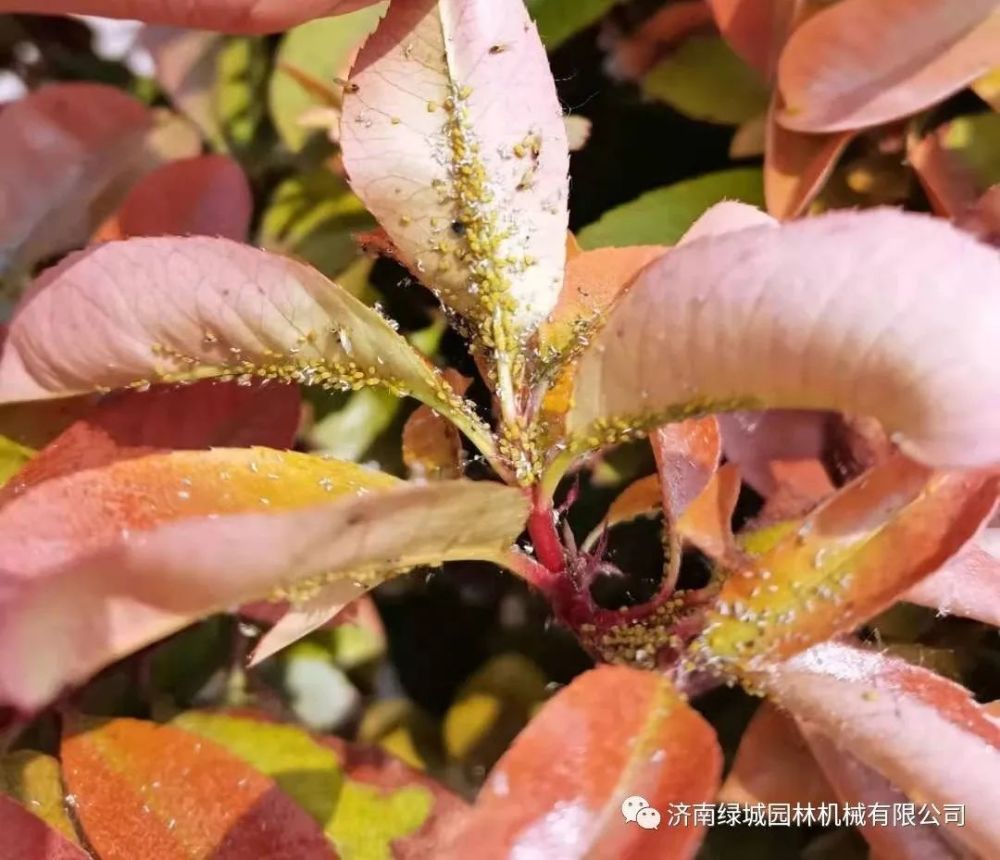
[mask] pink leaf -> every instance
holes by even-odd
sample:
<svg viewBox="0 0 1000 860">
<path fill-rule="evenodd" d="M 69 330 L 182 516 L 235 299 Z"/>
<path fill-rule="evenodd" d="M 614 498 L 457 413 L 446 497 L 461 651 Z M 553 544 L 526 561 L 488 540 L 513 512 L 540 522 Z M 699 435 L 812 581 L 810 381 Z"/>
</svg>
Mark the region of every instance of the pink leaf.
<svg viewBox="0 0 1000 860">
<path fill-rule="evenodd" d="M 317 17 L 334 14 L 343 14 L 370 5 L 378 0 L 297 0 L 293 3 L 283 0 L 198 0 L 197 4 L 185 0 L 0 0 L 0 12 L 23 12 L 41 14 L 86 14 L 116 18 L 137 19 L 154 24 L 163 24 L 238 33 L 262 33 L 283 30 Z"/>
<path fill-rule="evenodd" d="M 845 0 L 818 12 L 793 33 L 780 59 L 778 79 L 785 106 L 779 118 L 783 126 L 800 131 L 827 132 L 850 130 L 881 124 L 919 111 L 959 91 L 1000 62 L 1000 13 L 997 0 L 965 0 L 957 4 L 948 0 Z"/>
<path fill-rule="evenodd" d="M 949 840 L 979 856 L 995 856 L 1000 848 L 1000 822 L 995 814 L 1000 802 L 1000 784 L 995 777 L 1000 765 L 1000 726 L 971 697 L 968 691 L 922 668 L 855 646 L 830 643 L 815 647 L 772 669 L 761 679 L 765 689 L 777 702 L 792 712 L 806 730 L 816 730 L 872 768 L 908 796 L 941 809 L 946 804 L 964 804 L 964 827 L 942 827 Z"/>
<path fill-rule="evenodd" d="M 486 337 L 491 342 L 537 327 L 555 305 L 563 279 L 567 222 L 568 150 L 562 112 L 543 46 L 521 0 L 410 0 L 390 5 L 388 13 L 360 53 L 345 91 L 341 132 L 344 161 L 353 189 L 384 227 L 407 266 L 440 295 L 443 302 L 473 320 L 484 334 L 505 320 L 513 331 Z"/>
<path fill-rule="evenodd" d="M 144 166 L 144 138 L 151 127 L 152 115 L 143 104 L 114 87 L 88 83 L 50 84 L 7 106 L 0 114 L 0 269 L 28 270 L 36 261 L 85 242 L 102 218 L 109 213 Z"/>
<path fill-rule="evenodd" d="M 767 497 L 773 494 L 780 486 L 776 466 L 782 462 L 798 462 L 817 459 L 823 454 L 831 415 L 825 412 L 792 410 L 773 410 L 761 412 L 735 412 L 718 416 L 726 459 L 738 465 L 745 481 L 761 495 Z"/>
<path fill-rule="evenodd" d="M 245 239 L 250 222 L 253 205 L 250 188 L 242 169 L 234 159 L 220 155 L 206 155 L 172 162 L 148 174 L 133 187 L 110 223 L 103 228 L 99 239 L 117 239 L 135 236 L 182 235 L 220 236 L 240 241 Z"/>
<path fill-rule="evenodd" d="M 672 521 L 681 515 L 708 484 L 718 467 L 721 456 L 721 437 L 716 419 L 712 416 L 664 426 L 652 432 L 649 438 L 655 455 L 664 504 L 668 518 Z"/>
<path fill-rule="evenodd" d="M 5 794 L 0 793 L 0 831 L 3 835 L 4 843 L 3 851 L 6 857 L 36 860 L 89 860 L 89 855 L 47 824 Z"/>
<path fill-rule="evenodd" d="M 1000 627 L 1000 558 L 989 550 L 995 546 L 999 529 L 989 529 L 973 544 L 935 573 L 923 580 L 905 594 L 904 599 L 910 602 L 936 609 L 942 613 L 975 619 Z"/>
<path fill-rule="evenodd" d="M 352 390 L 380 384 L 397 393 L 409 393 L 450 417 L 457 426 L 488 449 L 491 443 L 478 419 L 427 361 L 380 314 L 302 263 L 222 239 L 196 238 L 141 238 L 112 242 L 71 256 L 39 277 L 16 311 L 0 361 L 0 403 L 63 396 L 102 388 L 147 387 L 153 382 L 182 382 L 211 377 L 235 378 L 244 384 L 256 377 Z"/>
<path fill-rule="evenodd" d="M 764 407 L 830 409 L 877 417 L 910 456 L 931 464 L 962 467 L 1000 463 L 1000 366 L 995 360 L 995 345 L 1000 335 L 1000 261 L 993 250 L 937 219 L 887 210 L 835 213 L 785 225 L 751 228 L 678 247 L 643 270 L 581 357 L 568 424 L 582 447 L 595 439 L 610 441 L 626 427 L 650 427 L 708 412 Z"/>
<path fill-rule="evenodd" d="M 935 827 L 920 823 L 920 816 L 915 816 L 919 826 L 897 824 L 894 819 L 896 804 L 913 803 L 913 799 L 908 798 L 885 778 L 817 731 L 806 731 L 809 747 L 836 791 L 836 797 L 843 804 L 864 804 L 867 809 L 877 804 L 888 812 L 887 824 L 868 824 L 858 829 L 869 844 L 873 857 L 886 858 L 905 858 L 909 860 L 951 860 L 960 856 Z M 939 808 L 937 817 L 940 821 L 944 814 Z"/>
<path fill-rule="evenodd" d="M 767 79 L 773 77 L 778 57 L 793 24 L 802 0 L 707 0 L 721 33 L 739 55 Z"/>
</svg>

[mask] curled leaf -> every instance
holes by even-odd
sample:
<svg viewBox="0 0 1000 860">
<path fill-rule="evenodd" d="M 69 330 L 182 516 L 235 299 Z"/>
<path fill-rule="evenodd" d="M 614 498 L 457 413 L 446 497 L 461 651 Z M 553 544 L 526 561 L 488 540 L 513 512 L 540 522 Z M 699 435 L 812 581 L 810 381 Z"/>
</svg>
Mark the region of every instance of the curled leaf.
<svg viewBox="0 0 1000 860">
<path fill-rule="evenodd" d="M 767 660 L 786 657 L 837 634 L 851 629 L 882 609 L 961 550 L 992 513 L 1000 490 L 997 478 L 970 472 L 933 472 L 898 455 L 836 493 L 775 546 L 729 576 L 713 606 L 696 649 L 707 659 L 740 671 L 756 671 Z"/>
<path fill-rule="evenodd" d="M 987 529 L 980 538 L 936 572 L 921 581 L 903 596 L 906 601 L 936 609 L 939 613 L 975 619 L 1000 627 L 1000 560 L 996 543 L 997 529 Z"/>
<path fill-rule="evenodd" d="M 562 113 L 541 41 L 520 0 L 415 0 L 393 4 L 358 58 L 345 91 L 341 137 L 344 161 L 354 190 L 381 223 L 405 264 L 439 295 L 444 303 L 470 319 L 488 345 L 506 354 L 520 335 L 534 329 L 555 305 L 563 277 L 567 215 L 568 151 Z"/>
<path fill-rule="evenodd" d="M 796 29 L 781 55 L 777 78 L 785 104 L 778 121 L 790 129 L 811 132 L 845 131 L 884 123 L 916 112 L 955 93 L 991 69 L 1000 59 L 1000 15 L 995 0 L 966 0 L 958 5 L 940 0 L 845 0 L 818 12 Z"/>
<path fill-rule="evenodd" d="M 935 218 L 882 210 L 826 215 L 778 227 L 763 226 L 696 241 L 673 250 L 644 269 L 581 356 L 568 423 L 579 448 L 593 448 L 678 419 L 711 412 L 765 407 L 831 409 L 877 417 L 910 456 L 940 466 L 977 466 L 1000 462 L 1000 403 L 1000 369 L 992 357 L 1000 311 L 1000 261 L 994 251 Z"/>
<path fill-rule="evenodd" d="M 8 571 L 0 578 L 0 699 L 29 709 L 48 701 L 63 685 L 83 679 L 100 667 L 211 612 L 271 595 L 303 602 L 339 581 L 370 587 L 403 568 L 463 558 L 499 561 L 523 526 L 527 506 L 520 491 L 491 483 L 446 482 L 416 487 L 352 464 L 266 449 L 218 449 L 208 452 L 180 452 L 121 461 L 44 482 L 0 510 L 0 554 Z"/>
<path fill-rule="evenodd" d="M 800 216 L 823 188 L 841 155 L 854 136 L 850 131 L 827 133 L 802 133 L 782 126 L 776 118 L 781 109 L 781 98 L 776 93 L 767 112 L 765 136 L 764 188 L 768 212 L 778 219 L 787 220 Z"/>
<path fill-rule="evenodd" d="M 909 797 L 935 806 L 943 818 L 946 804 L 963 807 L 963 827 L 943 821 L 942 834 L 959 847 L 982 856 L 993 856 L 1000 847 L 1000 827 L 996 815 L 1000 789 L 994 776 L 1000 763 L 1000 727 L 982 706 L 975 703 L 967 690 L 923 668 L 855 646 L 829 643 L 813 648 L 774 668 L 764 682 L 765 692 L 790 711 L 805 729 L 818 731 L 878 773 Z"/>
<path fill-rule="evenodd" d="M 210 377 L 233 378 L 246 383 L 257 377 L 350 390 L 381 384 L 398 394 L 410 393 L 453 418 L 457 425 L 489 448 L 484 429 L 469 407 L 382 316 L 306 265 L 222 239 L 196 237 L 134 239 L 110 243 L 68 257 L 39 278 L 14 317 L 0 363 L 0 402 L 49 398 L 104 388 L 146 387 L 153 382 L 183 382 Z M 75 343 L 71 352 L 57 348 L 66 340 Z"/>
<path fill-rule="evenodd" d="M 779 55 L 804 0 L 708 0 L 708 4 L 721 33 L 737 53 L 766 79 L 770 80 L 775 72 Z"/>
</svg>

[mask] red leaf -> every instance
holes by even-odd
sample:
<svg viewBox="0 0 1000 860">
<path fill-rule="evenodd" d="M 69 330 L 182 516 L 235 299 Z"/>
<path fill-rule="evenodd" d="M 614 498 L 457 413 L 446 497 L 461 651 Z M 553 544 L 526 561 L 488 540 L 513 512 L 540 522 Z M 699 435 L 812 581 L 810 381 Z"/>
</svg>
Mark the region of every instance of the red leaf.
<svg viewBox="0 0 1000 860">
<path fill-rule="evenodd" d="M 791 29 L 802 0 L 707 0 L 722 34 L 736 52 L 768 80 L 773 76 L 779 54 Z"/>
<path fill-rule="evenodd" d="M 10 797 L 0 792 L 0 832 L 3 836 L 2 856 L 11 860 L 89 860 L 89 855 L 39 818 L 28 811 Z"/>
<path fill-rule="evenodd" d="M 85 242 L 93 230 L 125 192 L 128 183 L 144 169 L 143 139 L 151 126 L 152 114 L 142 103 L 114 87 L 89 83 L 48 84 L 10 105 L 0 115 L 0 231 L 3 268 L 28 269 L 37 261 Z M 11 5 L 0 1 L 0 12 Z"/>
<path fill-rule="evenodd" d="M 777 120 L 782 104 L 780 95 L 775 94 L 767 114 L 765 138 L 764 189 L 768 212 L 778 219 L 787 220 L 800 216 L 824 186 L 845 148 L 854 136 L 854 132 L 838 132 L 823 134 L 808 134 L 783 127 Z"/>
<path fill-rule="evenodd" d="M 336 857 L 320 826 L 268 778 L 216 744 L 175 728 L 131 719 L 118 719 L 90 726 L 63 739 L 61 752 L 67 789 L 75 796 L 75 811 L 88 840 L 104 860 L 134 860 L 138 856 L 169 860 L 188 860 L 192 857 L 211 857 L 215 860 L 307 860 Z"/>
<path fill-rule="evenodd" d="M 197 4 L 186 0 L 54 0 L 0 0 L 0 12 L 29 12 L 48 15 L 73 13 L 142 20 L 150 23 L 242 33 L 262 33 L 283 30 L 315 18 L 333 14 L 343 14 L 372 4 L 376 0 L 296 0 L 295 4 L 282 0 L 198 0 Z"/>
<path fill-rule="evenodd" d="M 229 157 L 220 155 L 207 155 L 171 162 L 148 174 L 131 189 L 118 211 L 99 231 L 98 240 L 113 240 L 136 236 L 187 235 L 219 236 L 240 241 L 245 240 L 252 215 L 253 203 L 247 178 L 238 163 Z"/>
<path fill-rule="evenodd" d="M 670 803 L 708 802 L 714 797 L 721 769 L 721 753 L 711 727 L 680 698 L 663 676 L 623 667 L 603 666 L 580 676 L 545 705 L 493 769 L 471 814 L 442 859 L 474 857 L 491 860 L 523 855 L 559 858 L 681 858 L 693 856 L 701 837 L 702 827 L 668 825 Z M 656 830 L 644 830 L 622 818 L 621 803 L 637 794 L 662 814 L 662 822 Z"/>
<path fill-rule="evenodd" d="M 158 387 L 147 392 L 125 392 L 110 396 L 89 413 L 72 424 L 0 490 L 0 505 L 44 481 L 83 470 L 105 466 L 117 461 L 170 450 L 263 445 L 276 448 L 290 448 L 298 425 L 300 405 L 299 393 L 295 386 L 255 384 L 251 386 L 206 381 L 183 387 Z"/>
</svg>

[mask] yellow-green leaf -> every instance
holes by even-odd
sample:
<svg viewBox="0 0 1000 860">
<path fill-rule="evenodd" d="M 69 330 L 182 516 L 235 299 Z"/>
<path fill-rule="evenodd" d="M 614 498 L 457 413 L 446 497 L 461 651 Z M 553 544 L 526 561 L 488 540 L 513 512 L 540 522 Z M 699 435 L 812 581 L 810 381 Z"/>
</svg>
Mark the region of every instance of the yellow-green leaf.
<svg viewBox="0 0 1000 860">
<path fill-rule="evenodd" d="M 736 55 L 720 36 L 691 36 L 676 51 L 657 65 L 643 80 L 642 87 L 647 95 L 665 102 L 679 112 L 696 119 L 728 125 L 739 125 L 766 111 L 769 99 L 769 91 L 755 71 Z"/>
<path fill-rule="evenodd" d="M 284 35 L 275 55 L 275 67 L 270 80 L 268 95 L 269 110 L 276 129 L 287 147 L 293 151 L 300 151 L 308 137 L 308 130 L 300 122 L 301 115 L 311 107 L 320 106 L 339 107 L 341 88 L 335 82 L 336 78 L 346 79 L 352 61 L 357 50 L 385 11 L 386 4 L 380 3 L 349 14 L 315 19 L 292 29 Z M 329 101 L 324 102 L 318 94 L 329 90 Z"/>
<path fill-rule="evenodd" d="M 76 831 L 67 812 L 65 804 L 65 790 L 62 783 L 60 764 L 56 759 L 48 755 L 30 750 L 20 750 L 0 757 L 0 791 L 14 798 L 30 811 L 73 842 L 78 843 Z"/>
<path fill-rule="evenodd" d="M 352 779 L 344 772 L 339 755 L 332 749 L 317 742 L 307 732 L 292 726 L 266 723 L 251 719 L 189 711 L 174 719 L 173 724 L 187 731 L 203 736 L 222 746 L 272 779 L 319 823 L 344 860 L 393 860 L 392 841 L 415 834 L 433 813 L 434 798 L 430 790 L 421 785 L 413 785 L 386 792 Z"/>
</svg>

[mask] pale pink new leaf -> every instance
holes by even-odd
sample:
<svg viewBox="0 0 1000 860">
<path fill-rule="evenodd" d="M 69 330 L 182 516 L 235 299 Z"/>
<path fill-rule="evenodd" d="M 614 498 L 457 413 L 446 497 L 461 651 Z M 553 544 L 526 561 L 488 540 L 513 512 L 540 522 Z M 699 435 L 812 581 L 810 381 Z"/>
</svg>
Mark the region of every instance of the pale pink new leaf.
<svg viewBox="0 0 1000 860">
<path fill-rule="evenodd" d="M 403 262 L 449 306 L 481 325 L 492 325 L 495 315 L 508 316 L 516 332 L 534 329 L 554 307 L 563 281 L 567 219 L 568 148 L 561 110 L 543 46 L 521 0 L 410 0 L 391 4 L 387 15 L 360 53 L 345 91 L 340 142 L 352 187 L 391 237 Z"/>
</svg>

